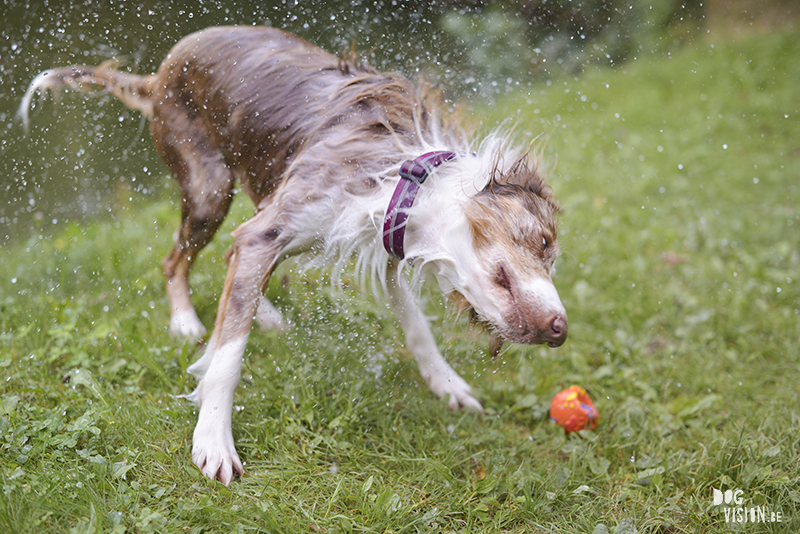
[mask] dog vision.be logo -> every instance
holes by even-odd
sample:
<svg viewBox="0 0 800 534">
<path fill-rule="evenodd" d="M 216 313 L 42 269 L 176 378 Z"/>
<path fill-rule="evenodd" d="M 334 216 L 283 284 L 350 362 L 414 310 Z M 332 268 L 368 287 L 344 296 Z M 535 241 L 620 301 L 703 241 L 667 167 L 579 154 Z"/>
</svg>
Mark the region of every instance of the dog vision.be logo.
<svg viewBox="0 0 800 534">
<path fill-rule="evenodd" d="M 722 491 L 716 488 L 712 488 L 713 505 L 716 507 L 721 506 L 723 511 L 726 523 L 778 523 L 782 522 L 782 512 L 771 510 L 768 506 L 744 506 L 743 490 L 738 489 Z"/>
</svg>

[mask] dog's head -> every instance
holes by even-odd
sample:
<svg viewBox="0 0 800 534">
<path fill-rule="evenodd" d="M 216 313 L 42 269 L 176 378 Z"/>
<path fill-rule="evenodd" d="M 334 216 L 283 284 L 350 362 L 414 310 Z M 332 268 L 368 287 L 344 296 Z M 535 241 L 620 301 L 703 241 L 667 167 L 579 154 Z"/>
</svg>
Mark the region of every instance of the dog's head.
<svg viewBox="0 0 800 534">
<path fill-rule="evenodd" d="M 492 336 L 491 353 L 495 356 L 503 340 L 524 344 L 547 344 L 552 347 L 562 346 L 567 336 L 567 320 L 566 313 L 551 278 L 554 271 L 553 265 L 559 253 L 557 238 L 557 214 L 561 209 L 551 190 L 541 178 L 527 158 L 523 157 L 505 170 L 496 165 L 490 170 L 491 177 L 483 189 L 461 202 L 458 216 L 440 214 L 440 219 L 445 221 L 446 230 L 440 228 L 439 245 L 447 252 L 431 262 L 438 266 L 434 270 L 442 286 L 458 304 L 460 312 L 467 311 L 475 321 L 486 326 Z"/>
</svg>

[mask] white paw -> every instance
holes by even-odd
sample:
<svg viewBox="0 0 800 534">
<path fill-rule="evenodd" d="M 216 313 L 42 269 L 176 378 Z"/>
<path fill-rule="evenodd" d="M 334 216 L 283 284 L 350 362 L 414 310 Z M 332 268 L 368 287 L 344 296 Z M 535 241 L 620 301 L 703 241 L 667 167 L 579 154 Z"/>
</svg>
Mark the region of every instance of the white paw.
<svg viewBox="0 0 800 534">
<path fill-rule="evenodd" d="M 195 340 L 204 336 L 207 331 L 197 316 L 194 310 L 173 313 L 170 319 L 170 331 L 174 336 L 186 338 L 190 340 Z"/>
<path fill-rule="evenodd" d="M 195 465 L 201 470 L 202 474 L 210 479 L 217 479 L 225 485 L 229 486 L 234 474 L 242 475 L 243 471 L 243 466 L 235 449 L 233 438 L 230 427 L 224 429 L 225 425 L 204 425 L 202 415 L 195 429 L 193 437 L 192 458 Z"/>
<path fill-rule="evenodd" d="M 442 373 L 432 374 L 428 381 L 429 386 L 432 392 L 440 398 L 447 400 L 450 409 L 464 408 L 473 410 L 483 412 L 482 404 L 473 396 L 470 385 L 451 369 L 449 373 Z"/>
<path fill-rule="evenodd" d="M 274 329 L 278 331 L 282 331 L 286 329 L 287 325 L 280 312 L 266 297 L 262 296 L 259 299 L 255 317 L 255 321 L 262 330 L 267 330 Z"/>
</svg>

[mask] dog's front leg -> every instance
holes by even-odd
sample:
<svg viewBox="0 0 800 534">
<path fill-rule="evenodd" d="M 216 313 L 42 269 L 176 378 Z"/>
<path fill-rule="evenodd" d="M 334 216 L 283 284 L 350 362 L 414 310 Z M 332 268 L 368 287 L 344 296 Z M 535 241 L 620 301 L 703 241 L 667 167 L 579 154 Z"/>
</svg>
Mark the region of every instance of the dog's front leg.
<svg viewBox="0 0 800 534">
<path fill-rule="evenodd" d="M 212 479 L 216 478 L 226 485 L 230 484 L 234 473 L 243 473 L 243 466 L 235 449 L 232 431 L 232 413 L 234 393 L 239 382 L 243 355 L 261 292 L 274 268 L 283 243 L 283 229 L 274 225 L 274 220 L 267 215 L 257 216 L 234 232 L 235 243 L 220 301 L 215 327 L 206 353 L 187 370 L 201 380 L 191 398 L 199 407 L 198 421 L 193 436 L 192 458 L 204 475 Z"/>
<path fill-rule="evenodd" d="M 210 362 L 203 378 L 190 398 L 199 406 L 198 421 L 193 434 L 192 459 L 206 477 L 219 479 L 224 485 L 229 485 L 234 473 L 242 474 L 243 466 L 236 452 L 232 432 L 232 413 L 234 392 L 239 383 L 243 353 L 247 340 L 247 335 L 235 340 L 229 340 L 216 350 L 210 345 L 203 358 L 210 357 Z"/>
<path fill-rule="evenodd" d="M 439 351 L 428 323 L 410 290 L 404 276 L 399 273 L 396 262 L 391 262 L 388 268 L 387 282 L 390 303 L 404 331 L 408 348 L 418 363 L 420 372 L 434 394 L 447 401 L 451 409 L 462 407 L 482 411 L 482 406 L 472 393 L 471 388 L 447 363 Z"/>
</svg>

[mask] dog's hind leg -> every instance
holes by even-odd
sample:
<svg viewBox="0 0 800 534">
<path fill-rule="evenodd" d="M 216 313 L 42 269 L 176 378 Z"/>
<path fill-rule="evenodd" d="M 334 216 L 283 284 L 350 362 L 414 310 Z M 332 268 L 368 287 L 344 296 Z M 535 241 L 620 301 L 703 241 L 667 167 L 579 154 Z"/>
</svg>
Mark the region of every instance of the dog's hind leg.
<svg viewBox="0 0 800 534">
<path fill-rule="evenodd" d="M 263 330 L 267 330 L 274 329 L 280 331 L 287 329 L 287 324 L 281 313 L 263 294 L 259 299 L 255 319 L 256 324 Z"/>
<path fill-rule="evenodd" d="M 482 411 L 482 406 L 472 393 L 471 388 L 445 360 L 439 351 L 429 325 L 411 292 L 405 277 L 399 272 L 395 262 L 391 262 L 388 268 L 387 283 L 390 303 L 405 333 L 407 347 L 417 361 L 421 374 L 433 393 L 447 401 L 451 409 L 462 407 Z"/>
<path fill-rule="evenodd" d="M 231 425 L 234 392 L 239 382 L 243 355 L 261 293 L 291 237 L 277 210 L 266 208 L 234 232 L 234 244 L 213 333 L 204 356 L 190 367 L 189 371 L 201 380 L 191 398 L 199 407 L 198 421 L 193 436 L 192 459 L 206 477 L 218 479 L 228 486 L 235 472 L 242 474 L 243 467 L 235 449 Z"/>
<path fill-rule="evenodd" d="M 167 293 L 171 308 L 170 329 L 173 334 L 193 339 L 201 337 L 207 332 L 199 319 L 191 302 L 188 278 L 191 267 L 198 254 L 211 240 L 223 221 L 230 206 L 233 194 L 234 178 L 201 119 L 184 105 L 173 101 L 169 101 L 158 107 L 151 123 L 151 129 L 156 146 L 178 182 L 181 194 L 181 225 L 177 233 L 173 249 L 162 263 L 167 282 Z"/>
</svg>

